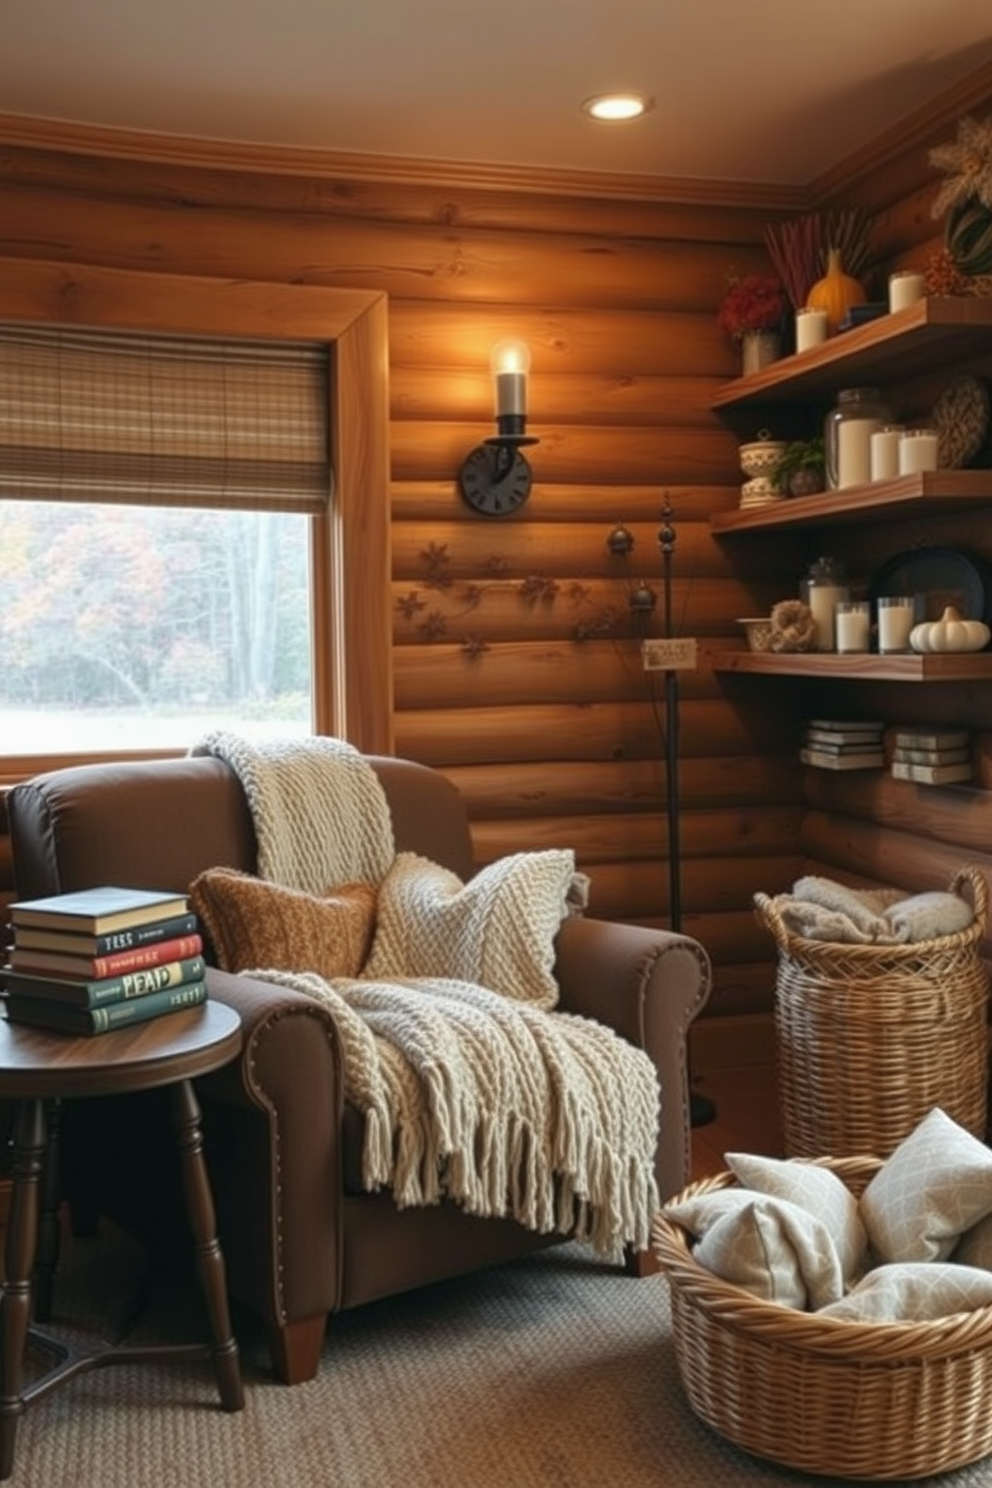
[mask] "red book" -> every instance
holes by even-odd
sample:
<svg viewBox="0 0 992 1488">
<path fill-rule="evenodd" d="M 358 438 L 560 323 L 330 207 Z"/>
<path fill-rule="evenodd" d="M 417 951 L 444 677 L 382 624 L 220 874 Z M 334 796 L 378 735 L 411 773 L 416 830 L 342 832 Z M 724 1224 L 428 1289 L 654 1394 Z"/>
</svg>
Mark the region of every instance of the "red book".
<svg viewBox="0 0 992 1488">
<path fill-rule="evenodd" d="M 44 973 L 51 977 L 74 981 L 87 981 L 112 977 L 135 970 L 151 967 L 198 955 L 203 951 L 202 937 L 198 934 L 190 934 L 169 940 L 104 955 L 70 955 L 28 947 L 19 948 L 16 940 L 9 957 L 10 970 L 27 974 Z"/>
</svg>

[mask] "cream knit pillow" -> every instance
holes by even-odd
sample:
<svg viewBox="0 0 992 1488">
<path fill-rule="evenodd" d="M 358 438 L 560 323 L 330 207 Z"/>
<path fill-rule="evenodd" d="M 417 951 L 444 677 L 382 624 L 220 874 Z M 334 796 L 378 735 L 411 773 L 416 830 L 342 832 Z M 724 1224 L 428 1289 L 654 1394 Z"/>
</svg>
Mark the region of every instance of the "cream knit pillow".
<svg viewBox="0 0 992 1488">
<path fill-rule="evenodd" d="M 867 1259 L 867 1235 L 859 1214 L 858 1200 L 838 1175 L 827 1167 L 798 1160 L 783 1160 L 744 1153 L 726 1153 L 726 1164 L 744 1187 L 768 1195 L 788 1200 L 816 1216 L 827 1227 L 837 1251 L 845 1284 L 849 1285 L 863 1273 Z"/>
<path fill-rule="evenodd" d="M 375 940 L 362 976 L 374 980 L 409 977 L 438 977 L 467 981 L 515 999 L 549 1009 L 557 1003 L 558 989 L 553 976 L 556 933 L 571 910 L 569 898 L 575 876 L 574 853 L 568 849 L 511 855 L 482 868 L 466 885 L 452 872 L 414 853 L 398 854 L 380 886 Z"/>
</svg>

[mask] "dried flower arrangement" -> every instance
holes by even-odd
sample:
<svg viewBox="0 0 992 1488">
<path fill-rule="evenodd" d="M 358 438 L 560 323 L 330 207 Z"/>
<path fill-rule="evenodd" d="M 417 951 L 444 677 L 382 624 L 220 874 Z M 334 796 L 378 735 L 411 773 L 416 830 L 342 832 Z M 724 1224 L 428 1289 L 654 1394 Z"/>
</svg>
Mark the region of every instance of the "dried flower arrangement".
<svg viewBox="0 0 992 1488">
<path fill-rule="evenodd" d="M 945 214 L 944 246 L 928 256 L 925 273 L 925 289 L 930 294 L 987 294 L 992 292 L 992 116 L 980 121 L 966 115 L 959 121 L 956 140 L 932 149 L 929 154 L 930 165 L 943 172 L 945 178 L 932 205 L 931 214 L 935 219 Z"/>
<path fill-rule="evenodd" d="M 765 244 L 774 268 L 782 281 L 792 308 L 797 309 L 805 305 L 810 289 L 826 272 L 829 249 L 837 249 L 845 273 L 861 281 L 867 290 L 871 274 L 870 245 L 871 218 L 861 207 L 821 212 L 809 212 L 797 218 L 767 225 L 765 231 Z"/>
<path fill-rule="evenodd" d="M 781 328 L 786 309 L 786 300 L 782 283 L 776 276 L 753 273 L 741 276 L 734 270 L 727 275 L 725 293 L 718 312 L 718 323 L 731 340 L 739 343 L 747 333 L 774 331 Z"/>
</svg>

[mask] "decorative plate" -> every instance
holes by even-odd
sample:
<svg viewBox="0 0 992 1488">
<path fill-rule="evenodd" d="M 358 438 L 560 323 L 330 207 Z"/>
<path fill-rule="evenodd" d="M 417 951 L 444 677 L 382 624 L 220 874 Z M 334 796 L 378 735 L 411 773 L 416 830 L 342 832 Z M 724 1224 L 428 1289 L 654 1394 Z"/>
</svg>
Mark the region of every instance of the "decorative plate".
<svg viewBox="0 0 992 1488">
<path fill-rule="evenodd" d="M 923 547 L 895 555 L 881 566 L 871 580 L 869 598 L 874 601 L 883 596 L 913 595 L 917 600 L 916 622 L 939 619 L 947 605 L 952 605 L 966 619 L 992 622 L 992 571 L 982 559 L 963 550 L 950 547 Z"/>
<path fill-rule="evenodd" d="M 969 375 L 963 375 L 952 380 L 939 396 L 932 410 L 931 421 L 938 434 L 938 466 L 942 469 L 956 469 L 965 467 L 978 453 L 984 441 L 989 424 L 990 402 L 986 385 L 977 378 Z"/>
</svg>

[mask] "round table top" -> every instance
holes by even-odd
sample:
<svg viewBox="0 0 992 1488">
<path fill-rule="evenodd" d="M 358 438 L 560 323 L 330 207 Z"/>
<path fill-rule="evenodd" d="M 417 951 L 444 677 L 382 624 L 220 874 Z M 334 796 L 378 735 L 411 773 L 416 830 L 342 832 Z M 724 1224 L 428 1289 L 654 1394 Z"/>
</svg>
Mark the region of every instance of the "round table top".
<svg viewBox="0 0 992 1488">
<path fill-rule="evenodd" d="M 0 1098 L 61 1098 L 119 1094 L 171 1084 L 218 1068 L 237 1057 L 243 1040 L 239 1015 L 225 1004 L 211 999 L 204 1004 L 103 1033 L 80 1037 L 52 1032 L 0 1018 Z"/>
</svg>

